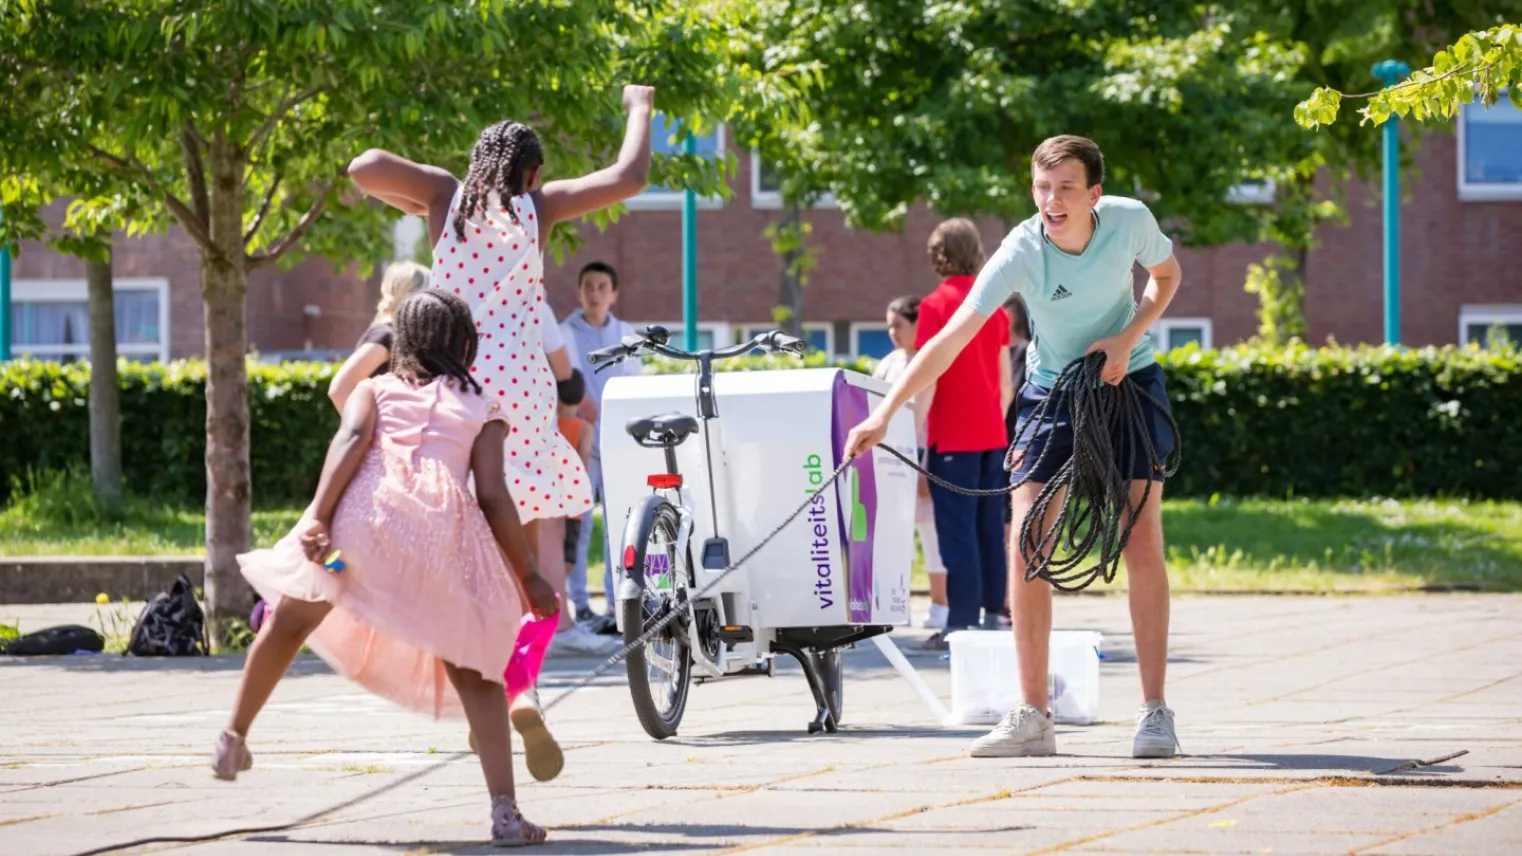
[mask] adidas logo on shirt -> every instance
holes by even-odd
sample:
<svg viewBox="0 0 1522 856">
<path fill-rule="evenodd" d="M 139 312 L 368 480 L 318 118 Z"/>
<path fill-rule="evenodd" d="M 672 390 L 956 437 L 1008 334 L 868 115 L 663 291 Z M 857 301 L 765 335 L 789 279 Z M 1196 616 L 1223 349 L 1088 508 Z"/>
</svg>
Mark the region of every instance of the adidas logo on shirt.
<svg viewBox="0 0 1522 856">
<path fill-rule="evenodd" d="M 1055 301 L 1067 298 L 1072 296 L 1072 292 L 1066 289 L 1063 285 L 1059 284 L 1053 294 L 1051 300 Z"/>
</svg>

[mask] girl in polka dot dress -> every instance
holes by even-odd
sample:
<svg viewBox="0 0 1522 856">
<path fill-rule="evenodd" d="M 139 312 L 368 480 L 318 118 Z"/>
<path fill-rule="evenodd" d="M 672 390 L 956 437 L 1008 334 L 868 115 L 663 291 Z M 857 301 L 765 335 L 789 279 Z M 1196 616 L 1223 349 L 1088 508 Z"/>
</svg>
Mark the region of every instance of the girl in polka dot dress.
<svg viewBox="0 0 1522 856">
<path fill-rule="evenodd" d="M 558 431 L 556 383 L 543 349 L 543 336 L 557 325 L 543 294 L 543 243 L 556 223 L 603 209 L 638 194 L 648 182 L 654 89 L 630 84 L 622 92 L 627 119 L 624 140 L 615 164 L 579 178 L 542 182 L 543 151 L 536 133 L 525 124 L 503 121 L 484 130 L 474 146 L 467 175 L 460 181 L 444 169 L 416 163 L 381 149 L 369 150 L 350 163 L 347 173 L 361 191 L 410 214 L 426 217 L 433 249 L 432 287 L 457 294 L 470 304 L 480 339 L 480 353 L 471 369 L 473 378 L 500 402 L 510 430 L 504 450 L 507 482 L 530 544 L 537 548 L 539 519 L 579 516 L 592 506 L 590 481 L 577 453 Z M 546 732 L 530 692 L 513 705 L 513 724 L 523 733 L 530 770 L 540 779 L 559 771 L 560 751 Z"/>
</svg>

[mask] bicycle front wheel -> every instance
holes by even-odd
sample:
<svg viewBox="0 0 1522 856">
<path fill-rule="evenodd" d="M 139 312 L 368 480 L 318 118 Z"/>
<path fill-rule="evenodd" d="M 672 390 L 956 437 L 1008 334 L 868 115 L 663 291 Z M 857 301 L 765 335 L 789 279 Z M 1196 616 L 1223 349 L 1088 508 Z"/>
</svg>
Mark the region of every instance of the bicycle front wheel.
<svg viewBox="0 0 1522 856">
<path fill-rule="evenodd" d="M 640 723 L 649 735 L 658 740 L 674 736 L 684 714 L 691 682 L 690 634 L 695 632 L 684 617 L 675 618 L 653 636 L 645 646 L 633 649 L 625 660 L 631 696 Z M 676 509 L 664 501 L 646 507 L 651 519 L 638 530 L 647 533 L 642 544 L 636 544 L 635 567 L 642 572 L 641 597 L 621 602 L 624 644 L 633 645 L 646 631 L 673 610 L 686 607 L 684 594 L 691 583 L 690 562 L 677 543 L 679 521 Z"/>
</svg>

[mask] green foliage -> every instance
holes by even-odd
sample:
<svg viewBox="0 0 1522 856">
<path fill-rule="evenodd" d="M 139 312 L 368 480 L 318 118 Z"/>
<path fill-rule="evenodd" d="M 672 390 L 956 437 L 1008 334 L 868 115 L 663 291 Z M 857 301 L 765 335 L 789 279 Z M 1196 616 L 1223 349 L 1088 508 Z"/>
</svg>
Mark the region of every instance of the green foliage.
<svg viewBox="0 0 1522 856">
<path fill-rule="evenodd" d="M 1246 346 L 1207 352 L 1191 346 L 1159 357 L 1168 374 L 1169 391 L 1183 438 L 1184 462 L 1169 491 L 1174 496 L 1370 496 L 1462 496 L 1500 498 L 1522 498 L 1522 353 L 1514 349 L 1487 351 L 1471 348 L 1312 348 L 1299 344 L 1281 349 Z"/>
<path fill-rule="evenodd" d="M 1244 289 L 1259 298 L 1259 320 L 1258 339 L 1265 345 L 1284 345 L 1295 339 L 1304 340 L 1308 332 L 1303 310 L 1305 293 L 1304 281 L 1296 267 L 1283 256 L 1269 256 L 1260 264 L 1249 264 Z"/>
<path fill-rule="evenodd" d="M 1505 90 L 1513 104 L 1522 108 L 1522 22 L 1465 33 L 1450 48 L 1436 52 L 1430 66 L 1412 71 L 1406 81 L 1376 92 L 1349 95 L 1333 87 L 1321 86 L 1295 108 L 1294 119 L 1303 128 L 1316 129 L 1336 124 L 1344 99 L 1367 99 L 1368 103 L 1359 109 L 1360 124 L 1382 125 L 1392 117 L 1450 122 L 1464 104 L 1478 102 L 1489 108 Z"/>
<path fill-rule="evenodd" d="M 1160 357 L 1184 440 L 1184 465 L 1169 487 L 1170 496 L 1460 496 L 1522 499 L 1522 350 L 1462 348 L 1312 348 L 1298 343 L 1282 349 L 1248 346 L 1218 350 L 1178 349 Z M 200 364 L 144 365 L 122 364 L 124 473 L 131 493 L 151 493 L 182 503 L 198 503 L 204 489 Z M 250 367 L 254 485 L 260 504 L 307 502 L 338 418 L 323 394 L 333 367 L 313 364 Z M 65 470 L 89 459 L 85 407 L 88 368 L 20 361 L 0 369 L 0 430 L 8 441 L 0 451 L 0 476 L 8 487 L 29 469 Z M 806 357 L 754 356 L 718 363 L 720 372 L 842 367 L 870 375 L 872 359 L 841 360 L 817 352 Z M 691 372 L 693 365 L 652 358 L 646 366 L 651 373 Z M 81 481 L 80 503 L 89 487 Z"/>
<path fill-rule="evenodd" d="M 205 497 L 205 366 L 199 361 L 144 365 L 119 360 L 121 391 L 121 436 L 124 484 L 128 493 L 198 503 Z M 249 385 L 253 487 L 261 502 L 309 499 L 338 418 L 325 394 L 334 366 L 308 363 L 271 366 L 249 363 Z M 88 463 L 88 364 L 77 363 L 66 365 L 23 360 L 0 365 L 0 435 L 8 438 L 0 447 L 0 498 L 25 487 L 28 472 L 62 471 Z M 94 516 L 90 508 L 78 507 L 76 516 Z M 56 501 L 82 503 L 87 494 Z"/>
<path fill-rule="evenodd" d="M 777 354 L 754 354 L 714 363 L 714 371 L 719 372 L 781 370 L 813 368 L 842 368 L 870 375 L 876 365 L 876 360 L 867 357 L 847 358 L 836 357 L 817 351 L 812 351 L 801 357 Z M 645 374 L 672 374 L 695 373 L 694 363 L 687 361 L 672 360 L 662 357 L 650 357 L 645 359 Z"/>
</svg>

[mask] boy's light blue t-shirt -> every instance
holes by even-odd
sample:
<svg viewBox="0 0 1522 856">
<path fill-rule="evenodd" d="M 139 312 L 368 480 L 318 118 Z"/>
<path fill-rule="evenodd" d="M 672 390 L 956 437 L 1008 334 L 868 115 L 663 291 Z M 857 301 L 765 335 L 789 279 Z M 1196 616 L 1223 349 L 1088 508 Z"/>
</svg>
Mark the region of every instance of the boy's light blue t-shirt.
<svg viewBox="0 0 1522 856">
<path fill-rule="evenodd" d="M 982 269 L 966 301 L 978 314 L 990 315 L 1016 293 L 1023 298 L 1028 311 L 1033 340 L 1027 368 L 1031 382 L 1049 389 L 1065 366 L 1084 355 L 1094 341 L 1120 333 L 1135 315 L 1133 265 L 1151 267 L 1166 261 L 1173 253 L 1172 241 L 1163 234 L 1150 210 L 1140 201 L 1124 197 L 1102 196 L 1094 210 L 1097 220 L 1094 236 L 1081 255 L 1065 253 L 1045 238 L 1039 213 L 1014 228 Z M 1128 373 L 1145 367 L 1156 360 L 1150 333 L 1143 335 L 1131 352 Z"/>
</svg>

